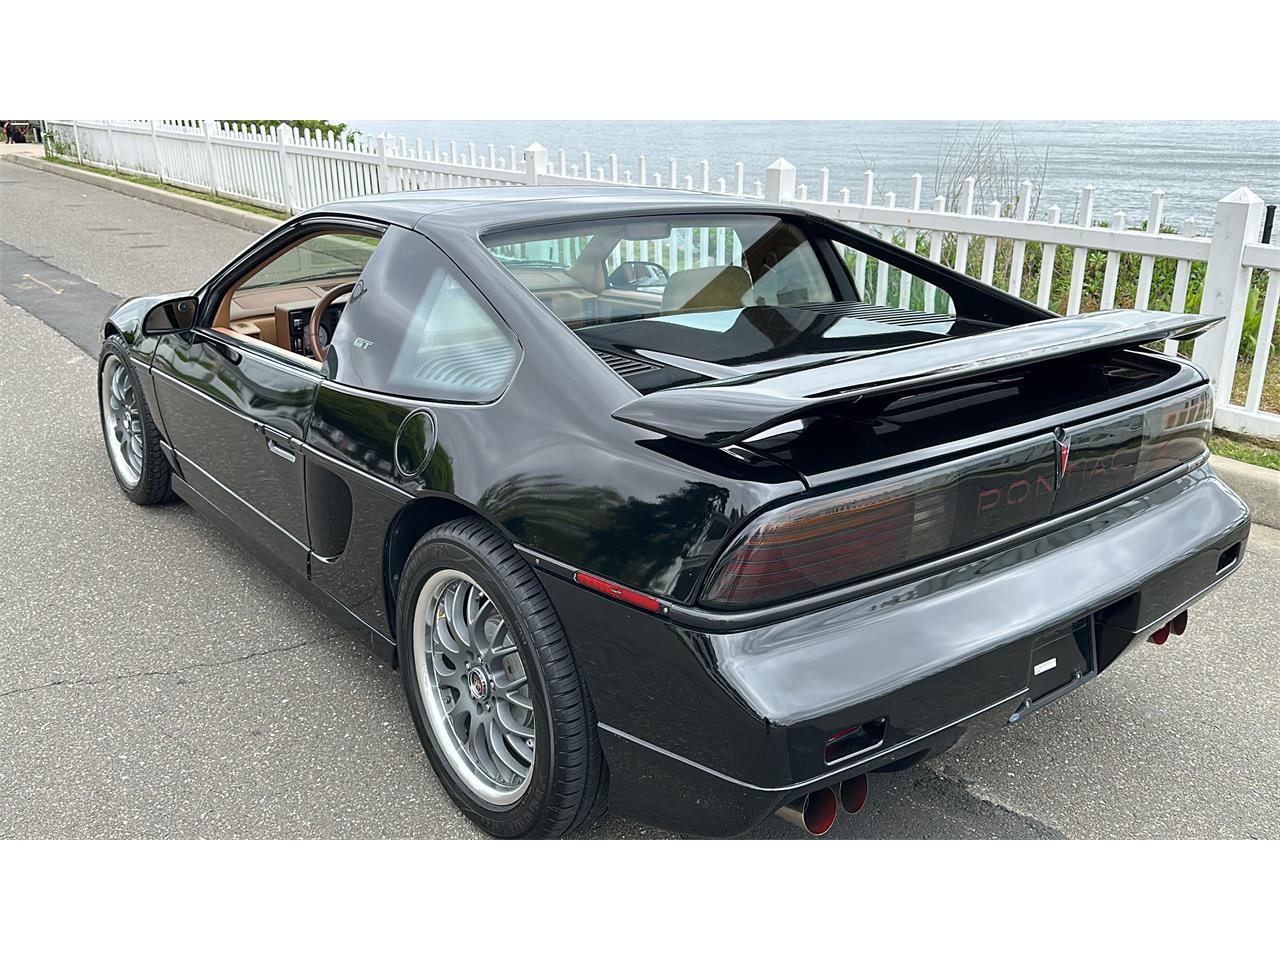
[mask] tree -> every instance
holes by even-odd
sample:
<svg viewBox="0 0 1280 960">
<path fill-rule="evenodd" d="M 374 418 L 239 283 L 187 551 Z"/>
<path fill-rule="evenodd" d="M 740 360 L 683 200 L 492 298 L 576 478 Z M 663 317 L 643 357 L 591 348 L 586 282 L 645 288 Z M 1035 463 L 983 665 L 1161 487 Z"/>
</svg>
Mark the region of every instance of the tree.
<svg viewBox="0 0 1280 960">
<path fill-rule="evenodd" d="M 296 132 L 307 130 L 314 136 L 325 140 L 331 132 L 335 139 L 351 143 L 360 135 L 360 131 L 348 128 L 347 124 L 321 120 L 225 120 L 221 123 L 229 124 L 257 125 L 260 129 L 273 127 L 286 123 Z"/>
</svg>

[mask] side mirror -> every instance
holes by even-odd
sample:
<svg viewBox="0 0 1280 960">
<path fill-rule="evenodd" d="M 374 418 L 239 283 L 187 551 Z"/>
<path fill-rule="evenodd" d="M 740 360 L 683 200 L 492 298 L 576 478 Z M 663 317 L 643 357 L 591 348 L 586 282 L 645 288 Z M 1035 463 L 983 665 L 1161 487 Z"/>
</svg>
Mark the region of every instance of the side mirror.
<svg viewBox="0 0 1280 960">
<path fill-rule="evenodd" d="M 191 329 L 195 324 L 198 302 L 195 297 L 183 297 L 162 302 L 152 307 L 146 314 L 142 323 L 142 331 L 144 335 L 155 336 Z"/>
</svg>

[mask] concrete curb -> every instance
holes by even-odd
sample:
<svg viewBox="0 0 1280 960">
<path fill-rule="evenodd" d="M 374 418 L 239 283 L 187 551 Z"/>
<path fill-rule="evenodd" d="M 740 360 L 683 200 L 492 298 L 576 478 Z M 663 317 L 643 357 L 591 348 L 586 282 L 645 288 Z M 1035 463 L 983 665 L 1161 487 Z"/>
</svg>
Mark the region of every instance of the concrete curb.
<svg viewBox="0 0 1280 960">
<path fill-rule="evenodd" d="M 11 155 L 4 159 L 33 169 L 66 177 L 119 193 L 217 221 L 258 234 L 264 234 L 278 226 L 284 221 L 203 200 L 77 168 L 49 162 L 39 157 Z"/>
<path fill-rule="evenodd" d="M 1212 469 L 1249 505 L 1255 523 L 1274 528 L 1280 528 L 1280 471 L 1279 471 L 1214 455 L 1210 457 Z"/>
</svg>

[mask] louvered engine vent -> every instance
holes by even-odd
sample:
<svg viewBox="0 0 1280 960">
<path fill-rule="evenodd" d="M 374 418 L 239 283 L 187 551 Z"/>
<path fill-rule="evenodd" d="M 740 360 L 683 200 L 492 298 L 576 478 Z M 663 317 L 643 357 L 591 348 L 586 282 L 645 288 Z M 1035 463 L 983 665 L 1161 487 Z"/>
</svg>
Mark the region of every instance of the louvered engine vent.
<svg viewBox="0 0 1280 960">
<path fill-rule="evenodd" d="M 888 323 L 899 322 L 910 324 L 925 321 L 950 321 L 956 319 L 949 315 L 917 311 L 910 311 L 888 306 L 865 303 L 845 303 L 831 307 L 832 312 L 838 311 L 838 315 Z"/>
<path fill-rule="evenodd" d="M 615 372 L 624 378 L 660 369 L 656 365 L 601 350 L 595 350 L 598 356 Z"/>
</svg>

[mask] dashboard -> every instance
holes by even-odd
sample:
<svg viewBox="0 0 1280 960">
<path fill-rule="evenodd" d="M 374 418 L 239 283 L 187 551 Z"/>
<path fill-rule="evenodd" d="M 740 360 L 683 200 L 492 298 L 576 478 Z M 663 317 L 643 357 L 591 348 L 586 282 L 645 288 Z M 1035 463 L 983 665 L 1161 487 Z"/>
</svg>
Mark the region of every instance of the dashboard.
<svg viewBox="0 0 1280 960">
<path fill-rule="evenodd" d="M 314 306 L 308 307 L 290 309 L 287 314 L 289 337 L 289 348 L 292 352 L 305 356 L 313 356 L 308 331 Z M 337 303 L 327 309 L 321 320 L 317 334 L 317 338 L 322 349 L 327 347 L 332 338 L 333 332 L 342 314 L 345 304 Z"/>
<path fill-rule="evenodd" d="M 338 283 L 346 282 L 348 278 L 239 290 L 231 297 L 226 316 L 222 322 L 215 321 L 215 325 L 225 327 L 231 332 L 296 355 L 313 359 L 308 330 L 312 312 L 322 297 Z M 318 338 L 323 346 L 327 346 L 345 307 L 346 298 L 342 298 L 327 309 L 321 322 Z"/>
</svg>

